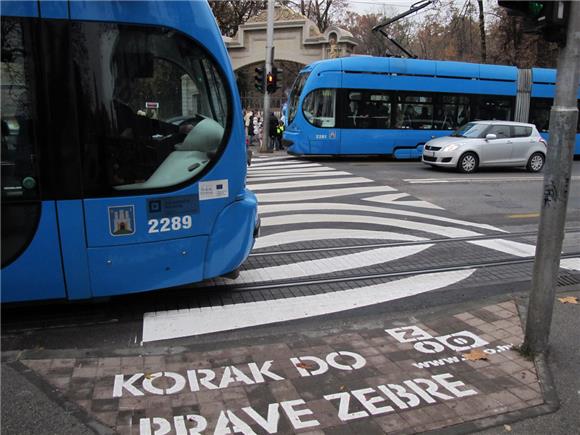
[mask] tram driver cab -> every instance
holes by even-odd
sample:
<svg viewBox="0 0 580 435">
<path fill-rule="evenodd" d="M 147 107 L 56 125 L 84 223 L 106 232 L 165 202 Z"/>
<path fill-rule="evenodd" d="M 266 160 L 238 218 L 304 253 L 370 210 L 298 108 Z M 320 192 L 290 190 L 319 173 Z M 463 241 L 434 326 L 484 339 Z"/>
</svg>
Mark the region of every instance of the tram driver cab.
<svg viewBox="0 0 580 435">
<path fill-rule="evenodd" d="M 204 169 L 216 154 L 224 135 L 224 126 L 220 124 L 215 108 L 203 91 L 204 83 L 196 78 L 195 70 L 205 68 L 201 60 L 185 56 L 175 44 L 168 43 L 167 38 L 148 37 L 148 43 L 144 44 L 137 39 L 137 35 L 126 32 L 119 32 L 112 57 L 111 73 L 114 85 L 110 119 L 114 121 L 110 133 L 115 136 L 114 140 L 107 140 L 114 161 L 109 164 L 109 176 L 113 189 L 118 191 L 162 188 L 186 182 Z"/>
</svg>

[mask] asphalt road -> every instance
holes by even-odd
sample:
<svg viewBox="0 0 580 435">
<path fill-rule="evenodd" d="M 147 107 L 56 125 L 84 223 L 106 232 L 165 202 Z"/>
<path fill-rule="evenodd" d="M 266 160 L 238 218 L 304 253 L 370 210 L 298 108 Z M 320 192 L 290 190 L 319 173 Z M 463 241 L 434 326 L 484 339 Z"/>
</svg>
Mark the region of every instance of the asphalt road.
<svg viewBox="0 0 580 435">
<path fill-rule="evenodd" d="M 416 197 L 438 205 L 455 215 L 511 229 L 526 226 L 536 229 L 539 218 L 539 212 L 542 196 L 542 182 L 544 173 L 532 174 L 520 168 L 484 168 L 473 174 L 463 174 L 456 171 L 431 168 L 417 161 L 390 161 L 383 158 L 364 158 L 350 159 L 321 157 L 307 160 L 326 164 L 340 170 L 348 170 L 355 174 L 394 186 Z M 569 196 L 567 215 L 567 226 L 580 226 L 580 160 L 574 160 L 572 170 L 572 181 Z"/>
<path fill-rule="evenodd" d="M 177 289 L 71 304 L 53 303 L 3 307 L 3 323 L 2 346 L 6 350 L 40 347 L 57 349 L 69 346 L 88 348 L 140 347 L 143 338 L 143 313 L 194 308 L 204 309 L 234 303 L 247 305 L 284 299 L 290 302 L 297 297 L 357 288 L 361 291 L 377 273 L 388 281 L 416 271 L 458 267 L 483 262 L 503 262 L 514 258 L 511 254 L 452 240 L 440 240 L 440 235 L 431 236 L 439 241 L 422 254 L 420 242 L 399 242 L 405 247 L 386 244 L 381 253 L 399 249 L 414 253 L 413 261 L 396 258 L 382 266 L 365 259 L 357 270 L 363 279 L 349 269 L 355 255 L 362 256 L 371 249 L 356 241 L 347 242 L 335 234 L 336 241 L 298 242 L 285 245 L 290 251 L 273 254 L 275 246 L 256 249 L 242 272 L 242 278 L 232 284 L 251 286 L 232 290 L 230 281 Z M 491 226 L 514 233 L 527 232 L 513 241 L 531 246 L 535 243 L 542 186 L 541 175 L 528 173 L 520 169 L 489 169 L 470 175 L 429 168 L 417 161 L 403 162 L 374 158 L 311 158 L 292 161 L 299 164 L 316 165 L 347 173 L 359 184 L 347 185 L 345 190 L 362 189 L 369 185 L 380 193 L 389 189 L 411 195 L 405 198 L 426 201 L 418 207 L 398 207 L 398 212 L 403 214 L 397 236 L 412 237 L 425 234 L 409 228 L 410 220 L 403 213 L 415 213 L 420 221 L 417 225 L 437 223 L 435 231 L 464 231 L 472 223 Z M 345 209 L 327 210 L 323 216 L 315 210 L 305 209 L 302 221 L 296 222 L 296 214 L 280 214 L 286 204 L 261 205 L 263 215 L 262 246 L 273 238 L 276 244 L 282 236 L 297 233 L 307 226 L 306 238 L 329 227 L 334 231 L 378 233 L 392 227 L 379 226 L 384 216 L 376 217 L 377 203 L 347 195 L 339 202 L 333 198 L 313 200 Z M 365 312 L 411 310 L 431 305 L 443 305 L 474 297 L 519 292 L 528 288 L 532 262 L 523 264 L 479 269 L 468 279 L 423 295 L 373 303 L 359 310 Z M 335 256 L 342 256 L 349 265 L 345 271 L 338 265 L 333 273 L 315 274 L 332 282 L 288 286 L 293 264 L 299 263 L 296 273 L 301 273 L 307 263 L 317 263 L 317 268 L 332 267 Z M 573 179 L 569 201 L 567 229 L 580 228 L 580 160 L 573 163 Z M 259 171 L 259 164 L 252 167 L 254 184 L 261 199 L 273 194 L 275 200 L 280 193 L 266 189 L 274 182 L 295 182 L 289 176 L 287 181 L 278 177 L 257 183 L 268 171 Z M 564 252 L 577 252 L 580 247 L 580 231 L 566 233 Z M 477 228 L 479 237 L 491 238 L 499 233 Z M 354 222 L 325 222 L 331 214 L 339 214 L 338 221 L 352 218 Z M 268 279 L 251 273 L 268 268 Z M 339 318 L 350 315 L 347 309 L 330 315 Z M 319 192 L 325 193 L 334 186 L 321 186 Z M 321 222 L 311 222 L 314 216 L 322 216 Z M 368 215 L 360 215 L 365 208 L 373 211 Z M 310 177 L 304 189 L 312 190 Z M 482 286 L 487 288 L 484 292 L 474 290 Z M 305 191 L 293 188 L 289 193 Z M 399 225 L 390 219 L 387 225 Z M 306 274 L 302 280 L 313 279 Z"/>
<path fill-rule="evenodd" d="M 534 246 L 542 191 L 542 176 L 517 169 L 484 170 L 471 175 L 428 168 L 418 162 L 397 162 L 375 158 L 340 159 L 334 158 L 296 160 L 314 171 L 325 169 L 341 172 L 340 181 L 345 186 L 334 185 L 321 173 L 301 181 L 290 177 L 271 175 L 266 162 L 253 167 L 249 181 L 266 200 L 262 203 L 263 221 L 262 238 L 237 283 L 218 281 L 196 286 L 73 304 L 54 303 L 2 307 L 3 320 L 2 343 L 4 360 L 13 360 L 23 350 L 32 355 L 62 355 L 82 349 L 88 356 L 136 350 L 152 351 L 161 346 L 169 346 L 177 353 L 182 346 L 194 344 L 201 347 L 216 342 L 255 341 L 276 334 L 291 333 L 296 327 L 317 329 L 324 315 L 325 328 L 337 328 L 366 318 L 408 316 L 419 311 L 440 310 L 457 303 L 477 303 L 513 296 L 521 299 L 529 287 L 532 264 L 528 257 L 490 248 L 489 241 L 500 237 L 519 247 Z M 160 314 L 194 311 L 196 316 L 216 317 L 216 309 L 231 304 L 243 307 L 265 306 L 260 313 L 284 320 L 287 311 L 276 311 L 304 300 L 317 301 L 326 296 L 352 294 L 352 300 L 359 300 L 368 289 L 384 285 L 398 293 L 397 281 L 431 270 L 440 273 L 458 273 L 479 262 L 489 262 L 487 266 L 474 266 L 464 279 L 436 286 L 428 293 L 419 292 L 390 300 L 375 300 L 356 310 L 342 309 L 329 314 L 315 312 L 294 322 L 266 323 L 258 314 L 255 325 L 228 326 L 228 317 L 209 334 L 176 335 L 173 339 L 143 343 L 146 313 Z M 12 379 L 2 387 L 3 411 L 11 414 L 28 403 L 28 413 L 49 416 L 53 407 L 36 387 L 15 376 L 10 367 L 3 367 L 3 375 Z M 580 203 L 580 161 L 575 161 L 573 170 L 564 253 L 575 253 L 580 248 Z M 555 321 L 559 353 L 552 356 L 554 368 L 571 374 L 578 357 L 560 331 L 567 329 L 567 318 L 558 314 Z M 577 403 L 577 382 L 564 375 L 556 381 L 567 408 Z M 516 426 L 518 433 L 540 433 L 555 421 L 542 416 L 541 427 L 526 423 Z M 78 421 L 67 415 L 59 415 L 58 424 L 74 433 Z M 327 282 L 295 284 L 298 279 L 309 280 L 312 276 L 324 278 Z M 579 273 L 563 271 L 570 283 L 580 282 Z M 295 199 L 315 189 L 318 196 L 299 202 Z M 576 422 L 571 418 L 560 424 L 563 433 Z M 327 273 L 308 271 L 309 264 L 328 269 Z M 358 241 L 345 241 L 341 233 L 360 237 Z M 284 189 L 270 189 L 275 182 L 287 183 Z M 390 232 L 396 243 L 379 238 Z M 18 419 L 7 422 L 17 433 Z M 379 262 L 366 255 L 376 249 Z M 32 434 L 36 419 L 28 422 Z M 385 198 L 390 195 L 397 198 L 391 202 Z M 385 255 L 393 258 L 383 264 Z M 47 427 L 43 433 L 56 433 Z M 412 262 L 405 255 L 414 255 Z M 350 190 L 363 193 L 351 195 Z"/>
</svg>

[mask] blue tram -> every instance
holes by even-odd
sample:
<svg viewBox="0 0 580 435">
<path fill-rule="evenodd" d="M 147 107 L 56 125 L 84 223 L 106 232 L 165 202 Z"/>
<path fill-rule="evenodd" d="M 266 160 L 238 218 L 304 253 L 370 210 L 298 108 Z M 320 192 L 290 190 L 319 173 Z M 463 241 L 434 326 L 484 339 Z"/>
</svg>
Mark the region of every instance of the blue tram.
<svg viewBox="0 0 580 435">
<path fill-rule="evenodd" d="M 79 299 L 115 295 L 177 286 L 223 275 L 233 276 L 249 254 L 259 225 L 256 196 L 246 188 L 246 154 L 241 106 L 230 61 L 208 2 L 92 1 L 40 1 L 2 2 L 1 112 L 2 138 L 2 249 L 2 302 L 59 299 Z"/>
<path fill-rule="evenodd" d="M 548 69 L 519 69 L 515 67 L 456 62 L 358 56 L 320 61 L 305 67 L 298 76 L 290 93 L 288 105 L 288 125 L 283 138 L 290 154 L 299 155 L 391 155 L 397 158 L 420 158 L 425 141 L 448 134 L 470 120 L 508 120 L 535 123 L 543 136 L 547 136 L 551 104 L 555 91 L 556 71 Z M 578 134 L 574 154 L 580 156 L 580 138 Z"/>
</svg>

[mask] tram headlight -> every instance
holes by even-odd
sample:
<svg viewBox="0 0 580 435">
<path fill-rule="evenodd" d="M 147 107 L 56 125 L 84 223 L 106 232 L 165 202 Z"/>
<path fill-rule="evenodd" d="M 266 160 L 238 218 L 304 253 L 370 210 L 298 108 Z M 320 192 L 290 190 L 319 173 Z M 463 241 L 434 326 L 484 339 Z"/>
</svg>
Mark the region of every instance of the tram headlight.
<svg viewBox="0 0 580 435">
<path fill-rule="evenodd" d="M 441 151 L 445 152 L 449 152 L 457 150 L 459 148 L 458 145 L 452 144 L 453 145 L 449 145 L 442 149 L 444 150 Z"/>
</svg>

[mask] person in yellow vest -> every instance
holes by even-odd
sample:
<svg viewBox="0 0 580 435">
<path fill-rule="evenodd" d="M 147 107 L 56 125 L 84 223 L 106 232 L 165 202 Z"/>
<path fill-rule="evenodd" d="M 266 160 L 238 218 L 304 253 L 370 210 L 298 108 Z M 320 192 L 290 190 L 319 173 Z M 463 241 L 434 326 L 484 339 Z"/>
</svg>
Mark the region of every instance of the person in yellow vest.
<svg viewBox="0 0 580 435">
<path fill-rule="evenodd" d="M 279 149 L 282 150 L 284 149 L 282 142 L 282 138 L 284 130 L 284 122 L 280 121 L 277 126 L 276 129 L 276 139 L 278 146 Z"/>
</svg>

